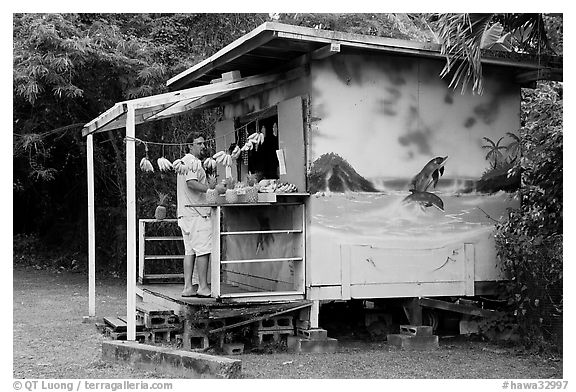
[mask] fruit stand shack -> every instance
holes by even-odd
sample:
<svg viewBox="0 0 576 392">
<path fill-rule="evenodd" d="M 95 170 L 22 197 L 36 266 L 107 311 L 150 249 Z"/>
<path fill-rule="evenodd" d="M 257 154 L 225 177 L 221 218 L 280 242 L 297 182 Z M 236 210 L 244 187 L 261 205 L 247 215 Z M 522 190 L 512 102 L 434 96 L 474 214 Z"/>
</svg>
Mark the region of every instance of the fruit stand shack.
<svg viewBox="0 0 576 392">
<path fill-rule="evenodd" d="M 508 207 L 518 202 L 506 192 L 518 184 L 495 171 L 486 157 L 485 140 L 497 141 L 520 128 L 520 87 L 533 86 L 537 79 L 562 77 L 559 67 L 544 68 L 536 59 L 484 58 L 484 93 L 480 96 L 453 90 L 439 75 L 445 62 L 438 45 L 270 23 L 265 23 L 196 65 L 167 81 L 172 92 L 121 102 L 84 126 L 83 135 L 87 137 L 89 217 L 90 315 L 95 315 L 94 286 L 95 249 L 92 145 L 97 133 L 126 128 L 127 218 L 127 338 L 134 341 L 137 300 L 154 302 L 182 312 L 200 305 L 211 307 L 216 312 L 242 314 L 237 305 L 266 304 L 276 315 L 298 310 L 297 333 L 306 338 L 319 329 L 318 314 L 323 301 L 362 299 L 403 299 L 410 324 L 421 325 L 421 305 L 475 315 L 484 311 L 434 299 L 494 294 L 494 284 L 504 277 L 497 260 L 493 236 L 494 221 L 504 216 Z M 154 219 L 136 219 L 135 179 L 137 125 L 219 105 L 225 114 L 215 127 L 215 151 L 236 155 L 233 160 L 219 159 L 217 174 L 243 181 L 249 172 L 258 172 L 265 179 L 257 200 L 221 201 L 203 204 L 212 208 L 214 245 L 210 263 L 212 299 L 180 298 L 181 285 L 155 283 L 144 271 L 144 264 L 155 262 L 145 254 L 146 226 L 154 224 Z M 242 319 L 216 331 L 265 319 L 262 312 L 252 319 Z M 417 173 L 427 181 L 420 189 L 413 180 Z M 232 142 L 244 151 L 229 149 Z"/>
</svg>

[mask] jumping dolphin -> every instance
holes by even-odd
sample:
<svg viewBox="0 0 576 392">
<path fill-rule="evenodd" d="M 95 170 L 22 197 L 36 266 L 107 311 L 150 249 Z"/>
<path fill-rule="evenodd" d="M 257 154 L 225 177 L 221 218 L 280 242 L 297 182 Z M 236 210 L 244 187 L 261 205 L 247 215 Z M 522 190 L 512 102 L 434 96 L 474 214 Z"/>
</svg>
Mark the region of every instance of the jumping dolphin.
<svg viewBox="0 0 576 392">
<path fill-rule="evenodd" d="M 426 192 L 430 185 L 436 186 L 440 176 L 444 174 L 444 166 L 448 157 L 448 156 L 444 157 L 437 157 L 429 161 L 424 167 L 412 180 L 411 184 L 412 188 L 409 190 L 413 190 L 421 192 Z"/>
<path fill-rule="evenodd" d="M 433 206 L 437 208 L 442 211 L 444 211 L 444 205 L 442 200 L 436 195 L 432 193 L 428 192 L 423 192 L 414 190 L 410 190 L 412 193 L 403 199 L 403 203 L 408 203 L 410 202 L 417 203 L 424 207 L 429 207 Z"/>
</svg>

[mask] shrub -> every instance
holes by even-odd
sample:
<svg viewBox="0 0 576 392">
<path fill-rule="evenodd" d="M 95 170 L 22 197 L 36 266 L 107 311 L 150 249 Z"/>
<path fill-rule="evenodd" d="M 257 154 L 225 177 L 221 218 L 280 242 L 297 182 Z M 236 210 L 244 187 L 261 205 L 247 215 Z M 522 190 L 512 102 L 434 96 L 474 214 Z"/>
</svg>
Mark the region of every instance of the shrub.
<svg viewBox="0 0 576 392">
<path fill-rule="evenodd" d="M 543 348 L 549 341 L 560 346 L 563 308 L 563 260 L 562 256 L 563 242 L 563 199 L 562 192 L 563 184 L 562 85 L 558 83 L 549 82 L 540 84 L 536 90 L 524 91 L 522 106 L 522 127 L 520 131 L 522 142 L 522 158 L 512 170 L 522 172 L 522 185 L 519 193 L 521 204 L 519 209 L 510 210 L 508 220 L 496 226 L 496 241 L 498 254 L 511 278 L 508 288 L 509 304 L 513 306 L 516 317 L 524 343 L 529 346 Z"/>
</svg>

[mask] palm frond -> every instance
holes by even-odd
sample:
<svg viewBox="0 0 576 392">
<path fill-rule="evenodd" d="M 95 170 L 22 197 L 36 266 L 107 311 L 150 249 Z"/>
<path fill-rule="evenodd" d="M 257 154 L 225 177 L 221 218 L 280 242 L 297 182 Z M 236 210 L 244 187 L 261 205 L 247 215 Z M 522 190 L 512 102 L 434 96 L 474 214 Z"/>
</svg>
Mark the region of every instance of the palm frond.
<svg viewBox="0 0 576 392">
<path fill-rule="evenodd" d="M 439 23 L 441 27 L 439 32 L 442 42 L 441 53 L 445 55 L 447 60 L 446 64 L 440 75 L 441 77 L 445 77 L 453 72 L 452 80 L 449 85 L 453 88 L 461 84 L 463 93 L 468 85 L 472 83 L 472 91 L 481 94 L 483 90 L 482 79 L 481 52 L 481 44 L 487 30 L 494 14 L 449 14 L 441 16 Z M 453 68 L 455 63 L 459 63 L 455 71 Z M 496 29 L 491 32 L 496 34 Z"/>
</svg>

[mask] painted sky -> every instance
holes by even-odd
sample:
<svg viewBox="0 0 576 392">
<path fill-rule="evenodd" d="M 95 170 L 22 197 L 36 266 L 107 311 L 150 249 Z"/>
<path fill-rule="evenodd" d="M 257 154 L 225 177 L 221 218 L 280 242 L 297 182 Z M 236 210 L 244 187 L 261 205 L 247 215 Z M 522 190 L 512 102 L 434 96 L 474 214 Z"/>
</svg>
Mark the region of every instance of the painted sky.
<svg viewBox="0 0 576 392">
<path fill-rule="evenodd" d="M 447 87 L 447 83 L 438 77 L 442 63 L 423 59 L 365 56 L 335 56 L 315 66 L 312 73 L 313 98 L 312 107 L 312 160 L 327 152 L 334 152 L 345 158 L 364 178 L 391 177 L 411 178 L 434 156 L 451 156 L 444 176 L 463 178 L 479 178 L 488 166 L 485 156 L 487 151 L 481 148 L 483 136 L 496 141 L 508 132 L 514 132 L 519 126 L 519 102 L 518 89 L 504 80 L 487 76 L 485 92 L 482 96 L 468 94 L 464 95 Z"/>
</svg>

